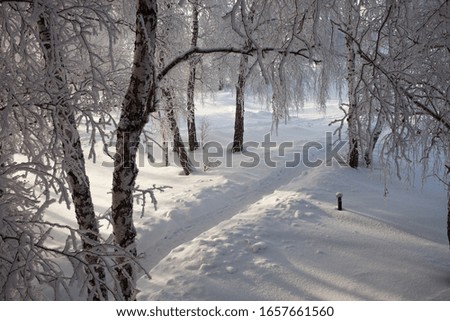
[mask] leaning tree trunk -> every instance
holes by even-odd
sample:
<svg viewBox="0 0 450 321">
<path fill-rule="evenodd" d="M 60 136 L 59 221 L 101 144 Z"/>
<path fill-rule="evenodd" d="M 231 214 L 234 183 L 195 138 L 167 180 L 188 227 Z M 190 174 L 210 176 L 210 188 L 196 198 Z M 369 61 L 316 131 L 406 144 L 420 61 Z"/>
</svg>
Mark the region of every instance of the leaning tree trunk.
<svg viewBox="0 0 450 321">
<path fill-rule="evenodd" d="M 169 89 L 165 88 L 163 91 L 163 95 L 166 100 L 167 104 L 166 110 L 168 119 L 170 124 L 170 128 L 173 134 L 174 140 L 174 150 L 178 157 L 184 173 L 185 175 L 189 175 L 192 173 L 193 169 L 185 148 L 183 141 L 181 137 L 174 110 L 173 97 Z"/>
<path fill-rule="evenodd" d="M 86 269 L 88 276 L 88 298 L 94 300 L 108 300 L 104 266 L 95 248 L 99 243 L 99 229 L 91 196 L 89 179 L 85 169 L 85 161 L 73 109 L 69 105 L 66 99 L 69 95 L 69 91 L 64 73 L 60 54 L 53 41 L 56 37 L 53 33 L 50 19 L 45 12 L 40 15 L 38 22 L 39 35 L 45 60 L 49 86 L 48 91 L 51 95 L 51 104 L 55 109 L 52 115 L 56 134 L 61 140 L 64 158 L 63 162 L 74 205 L 77 222 L 81 233 L 83 249 L 86 253 L 85 258 L 87 264 Z"/>
<path fill-rule="evenodd" d="M 347 53 L 347 77 L 349 106 L 347 115 L 349 146 L 348 157 L 348 163 L 350 167 L 357 168 L 359 163 L 359 156 L 357 134 L 358 134 L 357 117 L 358 117 L 357 112 L 356 85 L 356 70 L 355 64 L 356 56 L 351 35 L 353 31 L 352 28 L 352 9 L 350 9 L 349 14 L 346 39 Z"/>
<path fill-rule="evenodd" d="M 233 143 L 232 152 L 241 152 L 243 148 L 244 134 L 244 116 L 245 110 L 244 106 L 245 98 L 245 87 L 248 70 L 248 57 L 242 54 L 240 62 L 238 80 L 236 87 L 236 108 L 235 115 L 234 136 Z"/>
<path fill-rule="evenodd" d="M 195 90 L 196 65 L 198 61 L 197 57 L 192 57 L 189 62 L 189 76 L 187 88 L 187 108 L 188 114 L 187 121 L 188 133 L 189 147 L 190 151 L 196 150 L 199 146 L 197 139 L 195 119 L 195 106 L 194 102 Z M 192 34 L 191 45 L 193 48 L 197 47 L 199 28 L 199 7 L 198 0 L 194 0 L 192 3 L 192 25 Z"/>
<path fill-rule="evenodd" d="M 183 169 L 184 175 L 190 175 L 193 171 L 193 167 L 187 154 L 180 132 L 177 120 L 176 119 L 175 112 L 174 95 L 171 89 L 166 87 L 161 86 L 162 97 L 164 100 L 167 119 L 169 123 L 170 130 L 173 136 L 174 149 L 173 149 L 178 158 Z M 165 61 L 163 52 L 161 51 L 159 59 L 160 66 L 164 66 Z"/>
<path fill-rule="evenodd" d="M 135 262 L 137 251 L 135 242 L 136 232 L 133 221 L 133 192 L 138 171 L 136 163 L 136 156 L 141 134 L 150 113 L 155 111 L 155 81 L 156 75 L 154 62 L 155 58 L 157 18 L 157 0 L 139 0 L 136 15 L 136 35 L 132 73 L 129 86 L 124 99 L 117 131 L 116 153 L 114 163 L 112 194 L 112 215 L 115 243 L 129 254 L 122 253 L 117 256 L 116 279 L 123 300 L 134 300 L 136 293 L 136 279 Z"/>
</svg>

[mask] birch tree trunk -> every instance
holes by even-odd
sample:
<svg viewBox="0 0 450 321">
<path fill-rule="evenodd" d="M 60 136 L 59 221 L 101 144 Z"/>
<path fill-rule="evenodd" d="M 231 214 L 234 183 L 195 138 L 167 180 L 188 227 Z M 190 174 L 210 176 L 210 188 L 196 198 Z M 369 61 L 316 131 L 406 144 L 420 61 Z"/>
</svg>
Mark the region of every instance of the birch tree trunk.
<svg viewBox="0 0 450 321">
<path fill-rule="evenodd" d="M 352 38 L 353 30 L 352 18 L 353 8 L 349 5 L 348 11 L 347 32 L 346 36 L 347 58 L 347 73 L 348 95 L 349 105 L 347 118 L 348 126 L 349 149 L 348 154 L 348 165 L 353 168 L 358 168 L 359 159 L 358 142 L 357 138 L 358 134 L 358 128 L 357 124 L 358 120 L 357 109 L 356 84 L 356 62 L 355 64 L 356 56 Z"/>
<path fill-rule="evenodd" d="M 233 143 L 232 152 L 241 152 L 243 147 L 244 135 L 244 118 L 245 108 L 244 104 L 245 100 L 245 87 L 248 70 L 248 57 L 245 55 L 241 55 L 239 70 L 238 81 L 236 87 L 236 110 L 235 115 L 234 136 Z"/>
<path fill-rule="evenodd" d="M 107 289 L 105 283 L 105 273 L 103 264 L 98 255 L 94 253 L 94 248 L 99 242 L 99 229 L 91 196 L 89 179 L 85 169 L 85 161 L 79 135 L 76 124 L 74 112 L 67 100 L 70 95 L 59 50 L 53 42 L 57 37 L 51 25 L 51 18 L 44 11 L 40 16 L 38 21 L 39 35 L 45 60 L 48 79 L 47 89 L 51 96 L 51 104 L 55 109 L 52 115 L 56 134 L 62 143 L 63 155 L 63 166 L 67 175 L 67 179 L 70 189 L 78 225 L 81 232 L 83 249 L 87 252 L 85 257 L 87 265 L 86 270 L 88 277 L 88 298 L 94 300 L 108 300 Z"/>
<path fill-rule="evenodd" d="M 136 16 L 136 36 L 131 79 L 123 103 L 117 131 L 116 154 L 115 153 L 112 189 L 112 214 L 115 243 L 129 253 L 129 256 L 121 256 L 117 257 L 116 277 L 123 300 L 135 300 L 136 275 L 134 259 L 138 255 L 135 242 L 136 232 L 133 221 L 133 192 L 138 171 L 136 163 L 136 156 L 141 134 L 151 112 L 155 112 L 155 90 L 156 84 L 155 59 L 157 16 L 157 0 L 138 0 Z"/>
<path fill-rule="evenodd" d="M 167 101 L 167 105 L 166 110 L 168 119 L 170 124 L 170 128 L 173 134 L 174 140 L 174 151 L 177 155 L 185 175 L 189 175 L 192 173 L 193 169 L 185 148 L 183 141 L 181 137 L 174 110 L 173 97 L 172 92 L 171 94 L 170 89 L 164 88 L 163 91 L 163 95 Z"/>
<path fill-rule="evenodd" d="M 190 151 L 196 150 L 199 146 L 197 139 L 195 119 L 195 106 L 194 102 L 195 92 L 196 68 L 196 64 L 198 63 L 198 58 L 194 56 L 190 59 L 189 64 L 189 76 L 187 88 L 187 108 L 188 114 L 187 121 L 188 131 L 189 147 Z M 192 32 L 191 47 L 197 47 L 198 40 L 199 26 L 199 5 L 198 0 L 193 0 L 192 5 Z"/>
</svg>

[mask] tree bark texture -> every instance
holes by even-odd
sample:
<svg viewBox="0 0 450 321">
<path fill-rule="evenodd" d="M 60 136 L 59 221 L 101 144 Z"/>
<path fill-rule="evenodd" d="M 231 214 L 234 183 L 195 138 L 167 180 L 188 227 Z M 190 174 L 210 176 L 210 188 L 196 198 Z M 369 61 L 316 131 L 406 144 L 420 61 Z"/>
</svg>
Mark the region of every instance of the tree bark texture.
<svg viewBox="0 0 450 321">
<path fill-rule="evenodd" d="M 244 107 L 245 99 L 245 87 L 248 70 L 248 57 L 245 55 L 241 55 L 239 70 L 238 81 L 236 87 L 236 108 L 235 115 L 234 136 L 233 143 L 232 152 L 241 152 L 243 147 L 244 135 L 244 121 L 245 105 Z"/>
<path fill-rule="evenodd" d="M 189 64 L 189 76 L 187 88 L 187 110 L 188 114 L 187 121 L 188 133 L 189 147 L 190 151 L 196 150 L 199 146 L 197 139 L 196 127 L 195 120 L 195 105 L 194 101 L 195 95 L 196 65 L 198 62 L 198 58 L 194 56 L 190 59 Z M 191 47 L 197 47 L 199 30 L 199 7 L 198 0 L 194 0 L 192 3 L 192 32 Z"/>
<path fill-rule="evenodd" d="M 163 91 L 163 95 L 167 102 L 166 110 L 168 119 L 170 124 L 170 128 L 173 134 L 174 140 L 174 150 L 178 157 L 184 173 L 185 175 L 189 175 L 192 173 L 193 169 L 185 148 L 183 141 L 181 137 L 178 124 L 175 116 L 173 100 L 173 96 L 169 89 L 165 88 Z"/>
<path fill-rule="evenodd" d="M 356 85 L 356 69 L 355 63 L 356 57 L 352 37 L 350 36 L 353 32 L 352 27 L 352 8 L 350 8 L 347 28 L 348 34 L 346 35 L 347 57 L 347 73 L 348 95 L 349 105 L 347 117 L 349 146 L 348 157 L 348 165 L 353 168 L 358 168 L 359 160 L 359 156 L 357 134 L 358 129 L 357 122 L 357 108 Z"/>
<path fill-rule="evenodd" d="M 137 254 L 135 241 L 136 233 L 133 221 L 133 192 L 138 171 L 136 161 L 136 156 L 140 140 L 140 136 L 151 112 L 155 112 L 155 60 L 157 13 L 157 0 L 139 0 L 136 15 L 136 36 L 132 72 L 129 86 L 124 99 L 117 131 L 116 154 L 115 153 L 112 189 L 112 215 L 115 243 L 129 254 L 117 257 L 116 277 L 122 300 L 135 300 L 136 273 L 134 260 Z"/>
<path fill-rule="evenodd" d="M 62 144 L 64 162 L 63 160 L 64 169 L 67 174 L 67 181 L 70 188 L 72 199 L 74 205 L 77 222 L 81 233 L 83 250 L 87 252 L 85 258 L 87 264 L 86 271 L 88 275 L 88 298 L 94 300 L 108 300 L 107 287 L 106 288 L 104 266 L 98 255 L 94 254 L 95 248 L 99 243 L 99 229 L 90 190 L 90 183 L 85 168 L 85 162 L 79 134 L 77 129 L 74 111 L 67 100 L 70 95 L 63 68 L 63 63 L 59 51 L 53 41 L 58 36 L 52 31 L 51 20 L 44 11 L 40 16 L 38 20 L 39 35 L 45 60 L 48 79 L 47 88 L 51 96 L 51 104 L 55 109 L 52 116 L 55 127 L 55 132 Z"/>
</svg>

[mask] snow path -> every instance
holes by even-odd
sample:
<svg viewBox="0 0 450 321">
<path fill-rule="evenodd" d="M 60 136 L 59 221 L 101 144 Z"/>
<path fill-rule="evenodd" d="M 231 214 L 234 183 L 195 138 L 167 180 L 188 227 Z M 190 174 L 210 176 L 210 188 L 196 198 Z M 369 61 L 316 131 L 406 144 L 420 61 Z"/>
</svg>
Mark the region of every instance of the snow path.
<svg viewBox="0 0 450 321">
<path fill-rule="evenodd" d="M 183 210 L 186 220 L 183 225 L 176 230 L 170 233 L 164 233 L 162 238 L 153 243 L 150 250 L 150 254 L 146 259 L 145 266 L 151 269 L 174 249 L 181 244 L 185 243 L 194 239 L 201 234 L 222 222 L 228 220 L 239 213 L 244 212 L 252 205 L 260 200 L 273 193 L 279 188 L 290 182 L 293 178 L 301 173 L 302 167 L 296 167 L 292 168 L 278 168 L 267 172 L 271 173 L 261 179 L 257 179 L 258 175 L 246 175 L 248 179 L 253 179 L 251 186 L 244 184 L 227 180 L 226 181 L 220 193 L 213 193 L 217 187 L 209 187 L 194 196 L 199 199 L 204 199 L 206 200 L 198 203 L 188 203 L 189 207 Z M 238 175 L 234 174 L 232 177 L 236 179 Z M 192 177 L 197 177 L 195 173 Z M 214 199 L 211 195 L 215 195 Z"/>
<path fill-rule="evenodd" d="M 151 271 L 154 280 L 140 280 L 140 299 L 151 300 L 446 300 L 450 299 L 448 247 L 441 242 L 430 241 L 415 233 L 409 233 L 379 219 L 358 214 L 359 207 L 369 205 L 370 215 L 375 215 L 383 196 L 374 194 L 371 204 L 359 203 L 358 196 L 372 190 L 364 191 L 364 186 L 370 178 L 370 173 L 353 171 L 347 168 L 323 168 L 318 170 L 308 170 L 266 195 L 234 216 L 175 249 Z M 324 195 L 333 196 L 332 191 L 340 185 L 343 177 L 355 187 L 354 191 L 344 191 L 348 198 L 356 198 L 347 202 L 348 209 L 341 212 L 335 210 L 334 203 L 328 202 Z M 386 209 L 395 213 L 405 205 L 387 202 Z M 323 181 L 328 181 L 329 185 L 323 188 Z"/>
<path fill-rule="evenodd" d="M 187 177 L 175 175 L 178 169 L 163 168 L 168 173 L 160 178 L 165 181 L 167 176 L 171 174 L 182 182 L 172 181 L 176 188 L 169 190 L 169 194 L 182 189 L 180 193 L 174 195 L 168 203 L 169 210 L 161 219 L 153 219 L 160 213 L 152 213 L 149 221 L 143 220 L 142 226 L 137 219 L 136 225 L 140 238 L 138 247 L 141 252 L 145 253 L 144 266 L 149 269 L 155 266 L 174 249 L 181 244 L 193 240 L 202 233 L 244 211 L 253 204 L 288 183 L 306 168 L 303 164 L 293 167 L 280 166 L 276 168 L 268 168 L 263 161 L 267 156 L 278 164 L 293 160 L 292 152 L 301 152 L 303 145 L 312 140 L 324 143 L 325 137 L 321 131 L 315 131 L 303 133 L 300 138 L 291 138 L 299 136 L 288 132 L 286 137 L 281 128 L 279 134 L 271 134 L 271 140 L 278 144 L 287 141 L 292 142 L 293 147 L 286 149 L 286 156 L 280 156 L 276 148 L 271 148 L 270 153 L 260 146 L 271 129 L 271 113 L 257 108 L 250 102 L 247 102 L 247 126 L 252 128 L 252 135 L 246 139 L 259 143 L 259 147 L 250 151 L 258 154 L 260 161 L 257 166 L 250 168 L 240 166 L 241 161 L 246 161 L 250 159 L 239 153 L 231 154 L 233 166 L 227 165 L 227 156 L 218 159 L 223 162 L 222 166 L 204 172 L 200 170 Z M 217 96 L 218 104 L 209 102 L 197 111 L 197 118 L 204 117 L 215 128 L 210 134 L 209 140 L 221 143 L 225 148 L 229 142 L 225 137 L 233 137 L 230 133 L 234 119 L 234 97 L 226 93 Z M 313 109 L 309 118 L 304 114 L 300 122 L 308 127 L 318 126 L 324 127 L 324 117 Z M 158 179 L 152 171 L 147 168 L 141 168 L 138 178 L 138 184 L 146 179 L 146 172 L 152 180 Z M 320 156 L 324 159 L 323 152 L 314 151 L 311 155 L 312 160 Z M 202 153 L 197 151 L 195 155 L 196 160 L 202 159 Z M 294 129 L 298 125 L 294 120 Z M 230 156 L 229 150 L 226 155 Z"/>
</svg>

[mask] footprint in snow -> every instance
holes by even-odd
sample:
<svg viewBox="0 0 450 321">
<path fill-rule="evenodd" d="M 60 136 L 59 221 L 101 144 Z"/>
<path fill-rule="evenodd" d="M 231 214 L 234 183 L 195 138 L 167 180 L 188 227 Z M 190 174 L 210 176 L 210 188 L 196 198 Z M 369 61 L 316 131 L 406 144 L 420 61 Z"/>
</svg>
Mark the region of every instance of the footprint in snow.
<svg viewBox="0 0 450 321">
<path fill-rule="evenodd" d="M 251 249 L 253 253 L 257 253 L 267 248 L 267 244 L 264 242 L 258 242 L 254 244 L 251 247 Z"/>
<path fill-rule="evenodd" d="M 204 263 L 205 264 L 201 264 L 201 267 L 200 265 L 199 271 L 204 273 L 209 271 L 215 268 L 216 266 L 214 264 L 210 264 Z"/>
</svg>

